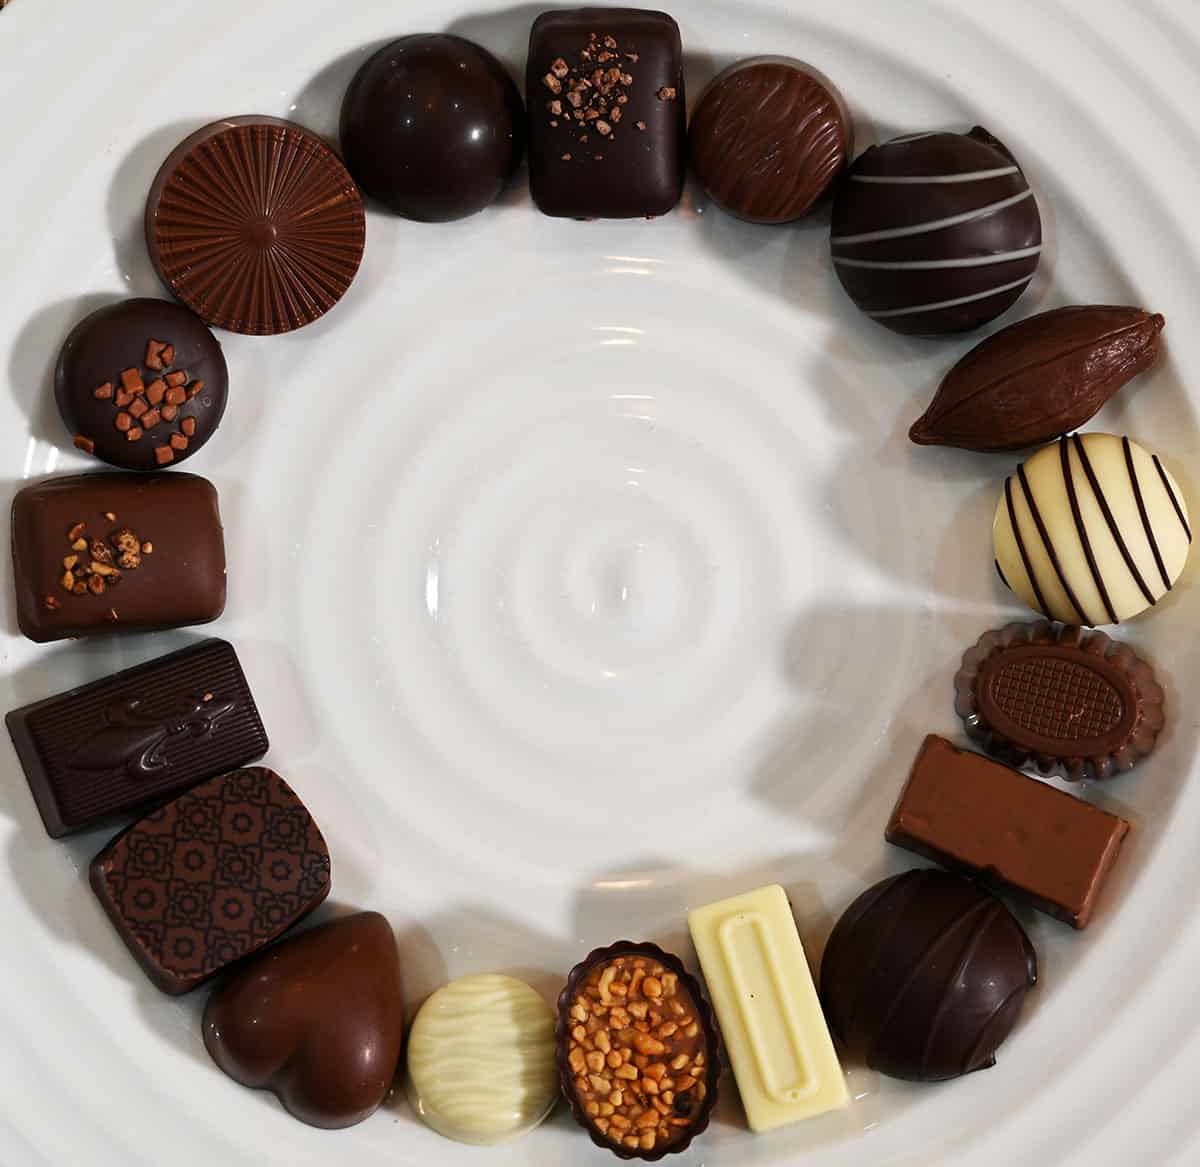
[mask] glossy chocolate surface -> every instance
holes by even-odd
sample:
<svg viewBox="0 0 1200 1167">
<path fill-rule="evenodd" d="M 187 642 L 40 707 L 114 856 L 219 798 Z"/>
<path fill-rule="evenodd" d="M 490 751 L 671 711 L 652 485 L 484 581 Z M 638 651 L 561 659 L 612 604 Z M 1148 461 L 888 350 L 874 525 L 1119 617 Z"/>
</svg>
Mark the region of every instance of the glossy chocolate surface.
<svg viewBox="0 0 1200 1167">
<path fill-rule="evenodd" d="M 1037 204 L 1023 173 L 1006 147 L 977 126 L 967 134 L 930 133 L 905 136 L 868 149 L 855 160 L 837 191 L 832 214 L 831 239 L 833 264 L 844 289 L 865 314 L 897 332 L 928 335 L 971 330 L 998 316 L 1016 301 L 1036 272 L 1041 246 L 1041 225 Z"/>
<path fill-rule="evenodd" d="M 1027 992 L 1037 981 L 1037 956 L 1023 929 L 1001 901 L 965 878 L 933 870 L 913 870 L 880 882 L 859 896 L 842 914 L 826 945 L 821 968 L 821 997 L 829 1023 L 850 1056 L 889 1076 L 922 1081 L 942 1081 L 994 1065 L 995 1053 L 1017 1021 Z"/>
<path fill-rule="evenodd" d="M 322 1128 L 341 1128 L 361 1122 L 387 1097 L 400 1057 L 403 1020 L 400 962 L 394 935 L 387 919 L 375 912 L 363 912 L 323 924 L 277 944 L 237 969 L 210 997 L 203 1017 L 203 1038 L 210 1055 L 225 1073 L 247 1087 L 271 1090 L 289 1112 L 302 1121 Z"/>
<path fill-rule="evenodd" d="M 211 638 L 181 650 L 7 713 L 7 725 L 48 834 L 57 837 L 89 827 L 115 815 L 135 812 L 207 778 L 252 762 L 266 753 L 269 741 L 232 644 Z"/>
<path fill-rule="evenodd" d="M 362 65 L 348 87 L 341 109 L 340 139 L 347 166 L 363 192 L 397 214 L 416 220 L 435 222 L 459 219 L 475 213 L 495 201 L 511 178 L 523 155 L 525 136 L 524 107 L 515 85 L 499 61 L 484 48 L 460 37 L 441 33 L 404 36 L 383 47 Z"/>
<path fill-rule="evenodd" d="M 90 885 L 131 953 L 157 988 L 173 996 L 190 991 L 229 965 L 265 947 L 324 900 L 330 888 L 330 856 L 323 837 L 302 802 L 279 775 L 264 767 L 249 767 L 204 782 L 157 809 L 116 837 L 90 864 Z"/>
<path fill-rule="evenodd" d="M 665 1155 L 683 1152 L 708 1126 L 717 1098 L 720 1069 L 717 1032 L 711 1009 L 696 980 L 676 956 L 651 943 L 623 940 L 592 951 L 572 969 L 557 1001 L 556 1054 L 563 1094 L 576 1121 L 587 1131 L 593 1143 L 623 1159 L 659 1160 Z M 594 1087 L 590 1080 L 575 1073 L 571 1060 L 579 1019 L 571 1011 L 584 1000 L 605 1007 L 605 1016 L 596 1015 L 584 1025 L 612 1033 L 614 1048 L 649 1036 L 623 1026 L 638 1019 L 625 1007 L 631 1003 L 649 1006 L 652 999 L 660 1003 L 667 994 L 653 998 L 629 984 L 624 1006 L 615 997 L 605 1001 L 607 990 L 598 990 L 595 973 L 608 969 L 637 969 L 637 961 L 660 966 L 677 979 L 677 1000 L 697 1028 L 689 1037 L 688 1026 L 645 1048 L 656 1056 L 666 1056 L 676 1043 L 693 1058 L 698 1051 L 705 1054 L 705 1073 L 685 1089 L 676 1089 L 671 1105 L 674 1111 L 667 1119 L 679 1132 L 646 1148 L 626 1146 L 619 1128 L 598 1126 L 581 1095 L 581 1086 Z M 650 1109 L 652 1096 L 643 1080 L 615 1077 L 610 1067 L 599 1071 L 629 1096 L 630 1105 Z M 669 1023 L 672 1011 L 668 1000 L 661 1022 Z M 609 1005 L 625 1011 L 629 1016 L 612 1015 Z"/>
<path fill-rule="evenodd" d="M 984 634 L 965 654 L 955 680 L 955 707 L 970 735 L 990 753 L 1015 766 L 1035 766 L 1041 773 L 1063 772 L 1068 779 L 1107 778 L 1129 770 L 1153 750 L 1164 723 L 1163 692 L 1150 666 L 1129 648 L 1101 632 L 1043 622 L 1015 623 Z"/>
<path fill-rule="evenodd" d="M 529 118 L 530 183 L 533 200 L 546 215 L 586 219 L 656 216 L 670 212 L 681 196 L 685 172 L 686 121 L 679 28 L 667 13 L 640 9 L 586 8 L 545 12 L 536 19 L 531 32 L 527 65 L 526 94 Z"/>
<path fill-rule="evenodd" d="M 784 223 L 804 216 L 829 188 L 845 166 L 852 148 L 851 120 L 841 96 L 828 80 L 803 63 L 780 57 L 760 57 L 738 62 L 715 78 L 703 94 L 691 118 L 688 134 L 689 160 L 709 195 L 727 211 L 755 223 Z"/>
<path fill-rule="evenodd" d="M 1130 828 L 1126 821 L 1072 795 L 974 752 L 961 750 L 936 735 L 927 735 L 886 827 L 886 840 L 1020 898 L 1081 930 L 1089 924 L 1101 890 Z"/>
<path fill-rule="evenodd" d="M 225 551 L 216 490 L 207 479 L 181 472 L 154 474 L 103 473 L 52 478 L 20 490 L 12 504 L 12 546 L 19 627 L 27 638 L 40 642 L 107 633 L 126 633 L 200 624 L 214 620 L 223 612 L 226 596 Z M 93 581 L 102 570 L 103 586 Z"/>
<path fill-rule="evenodd" d="M 282 333 L 307 325 L 329 311 L 343 296 L 357 273 L 365 245 L 365 217 L 361 197 L 345 166 L 323 140 L 298 124 L 276 118 L 253 115 L 222 119 L 189 135 L 165 160 L 152 185 L 146 204 L 145 235 L 151 259 L 166 288 L 210 325 L 256 336 Z"/>
<path fill-rule="evenodd" d="M 134 298 L 101 308 L 76 324 L 60 351 L 55 378 L 56 400 L 65 425 L 79 448 L 114 466 L 134 470 L 153 470 L 185 460 L 205 444 L 221 421 L 227 399 L 228 371 L 220 344 L 199 318 L 182 306 L 165 300 Z M 135 372 L 135 393 L 123 387 L 122 373 Z M 171 359 L 164 365 L 163 353 Z"/>
</svg>

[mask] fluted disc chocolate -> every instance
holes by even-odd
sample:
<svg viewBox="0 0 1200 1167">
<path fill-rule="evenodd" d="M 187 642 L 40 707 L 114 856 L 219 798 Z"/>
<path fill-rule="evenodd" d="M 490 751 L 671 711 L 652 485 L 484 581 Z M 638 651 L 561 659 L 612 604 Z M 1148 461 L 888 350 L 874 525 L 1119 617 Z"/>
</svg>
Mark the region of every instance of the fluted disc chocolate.
<svg viewBox="0 0 1200 1167">
<path fill-rule="evenodd" d="M 824 194 L 846 164 L 852 145 L 851 123 L 844 103 L 833 85 L 805 64 L 782 57 L 760 57 L 738 62 L 716 78 L 702 96 L 690 123 L 688 139 L 690 161 L 709 195 L 726 210 L 742 218 L 759 223 L 781 223 L 803 217 Z"/>
<path fill-rule="evenodd" d="M 249 115 L 210 124 L 183 141 L 165 161 L 152 186 L 146 207 L 145 234 L 152 261 L 166 286 L 208 323 L 236 332 L 259 335 L 287 332 L 310 323 L 332 308 L 345 293 L 359 268 L 365 241 L 365 218 L 360 194 L 340 160 L 321 139 L 294 122 Z"/>
</svg>

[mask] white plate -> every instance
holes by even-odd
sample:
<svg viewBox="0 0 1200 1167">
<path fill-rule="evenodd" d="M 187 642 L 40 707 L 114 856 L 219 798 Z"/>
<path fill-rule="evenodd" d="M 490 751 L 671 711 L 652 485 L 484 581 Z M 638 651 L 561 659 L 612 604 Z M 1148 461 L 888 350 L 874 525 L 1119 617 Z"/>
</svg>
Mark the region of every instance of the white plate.
<svg viewBox="0 0 1200 1167">
<path fill-rule="evenodd" d="M 457 225 L 425 226 L 370 213 L 365 266 L 342 305 L 316 325 L 282 338 L 224 337 L 234 388 L 222 432 L 188 466 L 219 485 L 231 563 L 229 612 L 212 630 L 236 642 L 274 742 L 269 761 L 292 780 L 324 829 L 334 857 L 334 905 L 381 909 L 395 922 L 412 1003 L 453 974 L 516 969 L 549 993 L 590 946 L 620 937 L 655 938 L 687 953 L 684 908 L 772 880 L 787 885 L 814 963 L 835 917 L 868 883 L 912 864 L 881 840 L 886 814 L 924 732 L 955 732 L 950 683 L 959 653 L 983 631 L 1019 613 L 991 570 L 989 516 L 1011 459 L 911 447 L 904 434 L 944 369 L 977 338 L 919 342 L 890 335 L 850 307 L 830 271 L 825 219 L 789 229 L 741 225 L 690 194 L 665 221 L 581 224 L 544 219 L 531 208 L 522 177 L 497 207 Z M 1169 357 L 1096 420 L 1160 450 L 1196 506 L 1198 435 L 1188 386 L 1200 380 L 1196 239 L 1200 17 L 1177 4 L 679 3 L 691 92 L 734 57 L 770 50 L 811 60 L 845 90 L 864 145 L 906 130 L 983 123 L 1016 150 L 1040 196 L 1048 246 L 1035 284 L 1006 319 L 1067 302 L 1138 303 L 1166 314 Z M 118 293 L 159 294 L 140 238 L 143 194 L 163 155 L 186 132 L 219 115 L 260 111 L 332 130 L 343 88 L 367 49 L 394 35 L 451 27 L 519 66 L 536 4 L 465 15 L 455 3 L 18 0 L 0 16 L 0 465 L 5 483 L 93 465 L 71 449 L 50 400 L 48 371 L 69 324 Z M 1167 603 L 1123 632 L 1162 669 L 1173 719 L 1159 751 L 1138 773 L 1085 793 L 1137 826 L 1086 935 L 1021 910 L 1042 958 L 1043 980 L 994 1069 L 942 1087 L 909 1087 L 854 1069 L 850 1110 L 763 1138 L 745 1133 L 732 1084 L 710 1132 L 678 1163 L 696 1165 L 1196 1162 L 1195 1052 L 1200 791 L 1191 783 L 1200 687 L 1194 566 Z M 562 1114 L 517 1146 L 488 1153 L 459 1147 L 422 1128 L 400 1099 L 348 1133 L 314 1132 L 214 1070 L 198 1038 L 203 991 L 181 1002 L 160 996 L 135 967 L 85 885 L 86 864 L 106 836 L 47 840 L 8 745 L 0 749 L 0 1160 L 7 1164 L 456 1164 L 609 1162 Z M 0 703 L 6 709 L 190 642 L 198 631 L 42 648 L 20 640 L 7 598 Z"/>
</svg>

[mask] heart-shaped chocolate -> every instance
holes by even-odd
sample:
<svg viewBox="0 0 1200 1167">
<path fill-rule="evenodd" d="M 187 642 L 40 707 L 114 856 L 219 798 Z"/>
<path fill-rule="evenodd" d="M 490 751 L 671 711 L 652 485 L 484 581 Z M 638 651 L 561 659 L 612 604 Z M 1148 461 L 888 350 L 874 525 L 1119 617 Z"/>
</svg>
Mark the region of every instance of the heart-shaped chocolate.
<svg viewBox="0 0 1200 1167">
<path fill-rule="evenodd" d="M 389 1092 L 400 1057 L 403 1021 L 399 956 L 391 927 L 380 913 L 365 912 L 330 922 L 275 945 L 240 968 L 213 993 L 204 1013 L 203 1032 L 206 1047 L 220 1069 L 245 1086 L 272 1090 L 291 1114 L 311 1125 L 326 1128 L 348 1127 L 372 1114 Z"/>
</svg>

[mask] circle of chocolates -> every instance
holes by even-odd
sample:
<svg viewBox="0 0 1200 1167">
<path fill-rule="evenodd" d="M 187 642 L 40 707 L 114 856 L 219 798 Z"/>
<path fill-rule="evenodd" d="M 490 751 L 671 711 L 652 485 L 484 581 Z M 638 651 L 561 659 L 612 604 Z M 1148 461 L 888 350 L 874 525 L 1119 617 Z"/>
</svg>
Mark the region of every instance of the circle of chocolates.
<svg viewBox="0 0 1200 1167">
<path fill-rule="evenodd" d="M 841 175 L 852 147 L 851 121 L 837 89 L 809 67 L 780 57 L 740 61 L 710 83 L 686 133 L 679 29 L 666 13 L 614 10 L 597 32 L 598 10 L 544 13 L 533 25 L 528 62 L 529 118 L 506 71 L 487 50 L 453 35 L 403 36 L 369 57 L 347 88 L 340 119 L 346 165 L 313 133 L 275 117 L 235 117 L 201 128 L 164 161 L 146 202 L 145 237 L 156 271 L 185 306 L 137 298 L 99 310 L 78 324 L 59 354 L 55 398 L 79 449 L 127 470 L 157 469 L 195 453 L 220 423 L 228 385 L 223 354 L 203 322 L 249 334 L 283 333 L 318 319 L 344 296 L 361 262 L 366 233 L 361 191 L 410 219 L 444 222 L 490 205 L 514 175 L 529 131 L 531 197 L 548 216 L 652 217 L 670 210 L 682 194 L 686 144 L 709 196 L 732 214 L 763 224 L 803 217 Z M 951 369 L 911 440 L 981 450 L 1022 449 L 1053 438 L 1006 481 L 993 526 L 1000 579 L 1031 606 L 1070 625 L 1015 625 L 980 638 L 956 676 L 957 711 L 982 747 L 1016 764 L 1106 779 L 1151 753 L 1163 721 L 1161 687 L 1133 651 L 1076 625 L 1121 621 L 1160 601 L 1181 573 L 1192 542 L 1184 496 L 1158 456 L 1114 434 L 1066 435 L 1155 358 L 1163 318 L 1130 307 L 1080 306 L 1040 314 L 991 337 Z M 975 329 L 1009 308 L 1034 278 L 1042 245 L 1038 204 L 1016 160 L 979 126 L 965 134 L 925 132 L 892 139 L 859 155 L 838 186 L 830 228 L 833 266 L 847 294 L 866 315 L 899 333 L 930 335 Z M 887 879 L 858 896 L 833 929 L 821 968 L 821 997 L 833 1031 L 880 1072 L 929 1082 L 990 1066 L 1036 979 L 1036 957 L 1025 933 L 1000 901 L 968 878 L 925 869 Z M 283 931 L 327 894 L 329 861 L 320 833 L 278 775 L 257 767 L 209 778 L 120 835 L 92 864 L 92 884 L 128 945 L 164 992 L 181 992 Z M 432 1111 L 420 1072 L 440 1076 L 437 1055 L 421 1063 L 409 1090 L 432 1127 L 467 1141 L 493 1141 L 535 1126 L 552 1103 L 554 1068 L 573 1115 L 596 1144 L 623 1158 L 657 1159 L 684 1149 L 708 1126 L 721 1065 L 712 1011 L 683 963 L 654 944 L 623 941 L 593 951 L 572 970 L 558 1000 L 551 1067 L 548 1010 L 532 989 L 508 978 L 467 978 L 456 995 L 492 1001 L 501 980 L 543 1031 L 545 1098 L 519 1121 L 479 1128 L 457 1121 L 453 1090 Z M 394 938 L 384 918 L 370 913 L 331 923 L 273 948 L 217 991 L 204 1024 L 210 1053 L 238 1081 L 270 1088 L 304 1121 L 334 1127 L 361 1120 L 385 1097 L 400 1044 L 401 1002 Z M 1129 824 L 930 735 L 887 828 L 887 840 L 1031 897 L 1040 908 L 1082 928 Z M 942 805 L 983 774 L 1003 811 L 1037 800 L 1047 832 L 1093 837 L 1093 876 L 1078 904 L 938 846 L 931 816 L 908 816 L 905 797 L 931 782 Z M 207 691 L 151 708 L 138 696 L 110 704 L 64 764 L 137 773 L 192 759 L 179 743 L 254 713 L 241 762 L 259 756 L 266 743 L 248 692 L 235 701 Z M 98 603 L 155 548 L 106 510 L 104 538 L 71 521 L 57 593 L 21 595 L 21 628 L 35 640 L 54 639 L 119 616 Z M 34 706 L 8 718 L 50 834 L 76 830 L 104 807 L 69 805 L 39 743 Z M 188 802 L 220 788 L 248 853 L 232 862 L 182 845 L 171 869 L 163 857 L 211 811 Z M 258 1021 L 280 1016 L 273 978 L 292 1026 L 341 1046 L 338 1067 L 314 1059 L 302 1082 L 291 1076 L 291 1035 L 272 1044 L 264 1071 Z M 215 943 L 201 927 L 203 893 L 213 881 L 246 935 Z M 57 505 L 54 491 L 21 492 L 13 544 L 20 569 L 33 509 Z M 443 990 L 426 1005 L 430 1029 L 458 1051 L 462 1018 L 434 1016 L 456 993 Z M 303 891 L 252 916 L 249 892 L 294 877 Z M 345 985 L 327 970 L 351 958 L 371 1007 L 346 1010 Z M 161 475 L 139 481 L 160 495 L 202 491 L 200 478 Z M 156 890 L 185 921 L 169 932 L 142 918 Z M 111 782 L 102 805 L 129 808 L 135 793 Z M 57 618 L 67 598 L 94 607 L 68 625 Z M 348 1094 L 352 1062 L 379 1062 Z M 156 878 L 189 884 L 161 890 L 141 870 L 155 861 Z M 249 846 L 289 822 L 267 854 Z M 140 871 L 144 886 L 127 896 L 125 869 Z M 181 668 L 190 649 L 152 666 Z M 206 641 L 207 657 L 231 647 Z"/>
</svg>

